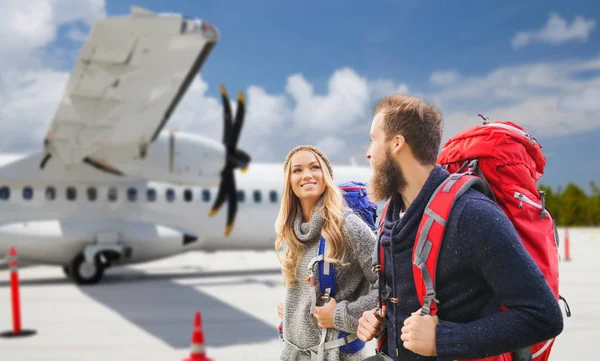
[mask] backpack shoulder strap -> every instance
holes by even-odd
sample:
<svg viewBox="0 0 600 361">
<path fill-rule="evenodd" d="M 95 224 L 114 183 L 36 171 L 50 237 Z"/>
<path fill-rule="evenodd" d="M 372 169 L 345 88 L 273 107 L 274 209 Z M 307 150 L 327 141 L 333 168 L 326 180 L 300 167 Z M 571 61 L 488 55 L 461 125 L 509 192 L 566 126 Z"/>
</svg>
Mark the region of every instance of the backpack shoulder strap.
<svg viewBox="0 0 600 361">
<path fill-rule="evenodd" d="M 374 270 L 378 272 L 378 287 L 379 285 L 378 296 L 379 303 L 378 310 L 384 306 L 386 301 L 383 296 L 384 290 L 386 286 L 385 281 L 385 269 L 384 271 L 385 261 L 384 257 L 385 255 L 384 250 L 380 243 L 384 227 L 386 214 L 391 200 L 386 202 L 379 219 L 379 231 L 377 237 L 377 242 L 374 251 L 373 258 Z M 384 333 L 379 339 L 377 343 L 377 351 L 381 352 L 384 344 L 387 340 L 387 333 Z"/>
<path fill-rule="evenodd" d="M 336 293 L 336 283 L 334 271 L 334 265 L 325 260 L 324 256 L 327 246 L 327 242 L 325 238 L 321 236 L 318 254 L 318 256 L 324 255 L 322 259 L 318 261 L 319 285 L 321 292 L 325 295 L 327 302 L 329 297 L 334 297 Z M 352 210 L 347 210 L 344 215 L 345 218 L 354 213 Z"/>
<path fill-rule="evenodd" d="M 421 315 L 436 315 L 438 302 L 435 291 L 435 275 L 438 257 L 450 212 L 457 198 L 474 185 L 481 185 L 482 181 L 479 177 L 465 173 L 453 173 L 445 181 L 440 184 L 431 197 L 426 207 L 419 226 L 413 251 L 413 273 L 418 297 L 422 307 Z"/>
<path fill-rule="evenodd" d="M 333 264 L 329 263 L 323 256 L 323 260 L 318 262 L 319 284 L 320 290 L 325 296 L 327 302 L 329 297 L 334 297 L 336 292 L 336 283 Z M 324 255 L 326 250 L 327 244 L 325 237 L 321 236 L 318 255 Z"/>
</svg>

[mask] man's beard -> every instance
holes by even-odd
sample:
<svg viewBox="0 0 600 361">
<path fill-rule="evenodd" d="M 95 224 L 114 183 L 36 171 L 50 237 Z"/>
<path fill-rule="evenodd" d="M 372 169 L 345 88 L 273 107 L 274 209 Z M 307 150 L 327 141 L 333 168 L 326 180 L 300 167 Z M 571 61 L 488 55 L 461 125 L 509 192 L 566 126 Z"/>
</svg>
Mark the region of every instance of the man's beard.
<svg viewBox="0 0 600 361">
<path fill-rule="evenodd" d="M 398 192 L 403 190 L 407 184 L 406 180 L 400 167 L 394 160 L 389 151 L 386 151 L 385 158 L 381 164 L 373 163 L 373 173 L 368 185 L 368 194 L 371 201 L 378 202 L 387 200 L 391 198 Z"/>
</svg>

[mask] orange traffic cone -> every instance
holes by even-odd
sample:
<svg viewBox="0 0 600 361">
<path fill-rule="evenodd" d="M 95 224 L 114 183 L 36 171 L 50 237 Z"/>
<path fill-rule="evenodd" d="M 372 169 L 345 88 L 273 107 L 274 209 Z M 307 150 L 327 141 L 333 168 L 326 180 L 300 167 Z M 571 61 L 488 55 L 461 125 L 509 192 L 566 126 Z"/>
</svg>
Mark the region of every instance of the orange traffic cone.
<svg viewBox="0 0 600 361">
<path fill-rule="evenodd" d="M 570 246 L 569 231 L 567 227 L 565 230 L 565 241 L 564 245 L 565 249 L 565 261 L 571 261 L 570 252 Z"/>
<path fill-rule="evenodd" d="M 204 333 L 202 329 L 200 312 L 196 312 L 195 317 L 194 327 L 192 335 L 192 342 L 190 348 L 190 354 L 189 358 L 184 359 L 184 361 L 214 361 L 206 356 L 204 341 Z"/>
<path fill-rule="evenodd" d="M 18 265 L 18 257 L 16 249 L 11 246 L 8 255 L 8 261 L 10 272 L 11 296 L 13 320 L 13 330 L 0 333 L 0 337 L 15 337 L 30 336 L 36 334 L 36 330 L 25 330 L 21 328 L 21 315 L 19 286 Z"/>
</svg>

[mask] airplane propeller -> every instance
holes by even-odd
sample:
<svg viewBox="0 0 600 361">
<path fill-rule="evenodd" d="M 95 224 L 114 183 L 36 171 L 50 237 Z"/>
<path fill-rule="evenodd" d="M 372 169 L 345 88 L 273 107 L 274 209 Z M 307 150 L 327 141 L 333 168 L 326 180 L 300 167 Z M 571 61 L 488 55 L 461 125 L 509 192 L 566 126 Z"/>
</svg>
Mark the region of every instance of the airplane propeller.
<svg viewBox="0 0 600 361">
<path fill-rule="evenodd" d="M 209 214 L 211 217 L 218 212 L 226 199 L 228 200 L 228 206 L 227 223 L 224 236 L 228 236 L 232 229 L 237 211 L 237 205 L 238 201 L 234 170 L 239 168 L 243 174 L 246 171 L 251 159 L 247 153 L 237 148 L 237 145 L 242 127 L 245 113 L 245 100 L 242 92 L 238 92 L 238 99 L 235 119 L 232 123 L 232 118 L 230 102 L 225 87 L 221 85 L 221 93 L 223 104 L 223 116 L 224 120 L 223 139 L 223 144 L 226 150 L 225 165 L 221 173 L 221 180 L 217 197 Z"/>
</svg>

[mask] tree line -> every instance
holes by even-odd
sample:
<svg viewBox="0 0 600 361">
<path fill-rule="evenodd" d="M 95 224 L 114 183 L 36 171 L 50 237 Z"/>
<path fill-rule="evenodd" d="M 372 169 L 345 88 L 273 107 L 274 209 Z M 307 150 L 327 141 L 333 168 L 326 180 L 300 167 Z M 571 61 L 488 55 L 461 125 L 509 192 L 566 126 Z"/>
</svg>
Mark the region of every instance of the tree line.
<svg viewBox="0 0 600 361">
<path fill-rule="evenodd" d="M 568 183 L 564 188 L 560 187 L 554 191 L 550 186 L 540 185 L 539 190 L 544 192 L 546 201 L 546 207 L 555 220 L 557 226 L 600 226 L 600 188 L 594 181 L 590 181 L 591 194 L 587 194 L 582 188 L 573 183 Z"/>
</svg>

